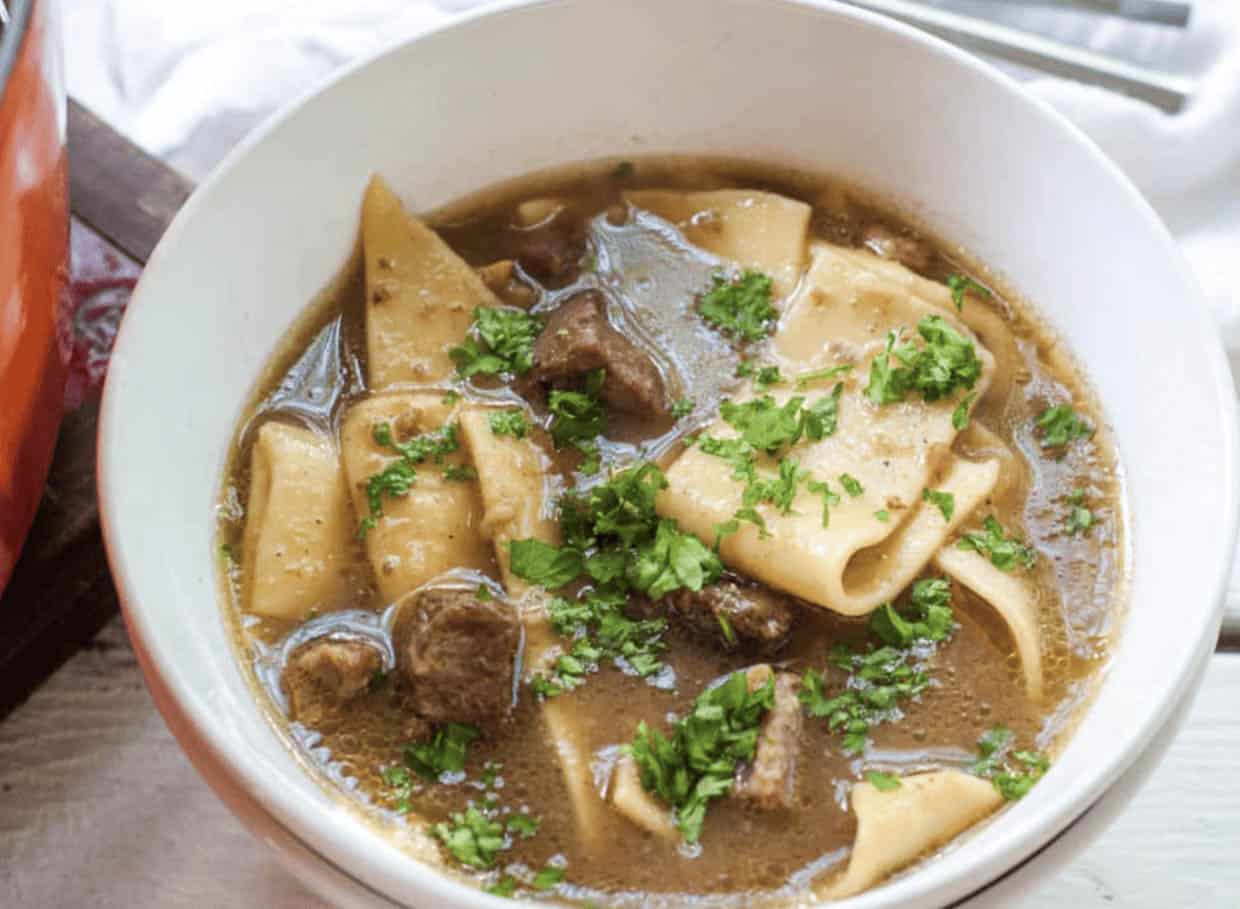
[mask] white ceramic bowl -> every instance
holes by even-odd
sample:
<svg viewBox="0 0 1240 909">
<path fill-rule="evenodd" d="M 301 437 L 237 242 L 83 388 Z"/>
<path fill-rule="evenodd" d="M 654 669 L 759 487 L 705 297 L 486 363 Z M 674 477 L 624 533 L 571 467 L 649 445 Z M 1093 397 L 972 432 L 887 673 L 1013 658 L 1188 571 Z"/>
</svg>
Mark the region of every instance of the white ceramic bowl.
<svg viewBox="0 0 1240 909">
<path fill-rule="evenodd" d="M 410 858 L 333 801 L 286 750 L 247 687 L 225 630 L 214 571 L 213 509 L 234 424 L 262 366 L 289 324 L 347 257 L 356 234 L 360 193 L 371 172 L 382 172 L 415 209 L 427 209 L 498 180 L 554 164 L 602 156 L 673 152 L 737 155 L 826 171 L 901 201 L 930 227 L 966 247 L 1039 307 L 1084 366 L 1102 398 L 1127 472 L 1133 573 L 1129 613 L 1106 680 L 1080 731 L 1042 784 L 985 830 L 924 868 L 849 902 L 849 906 L 943 906 L 969 897 L 1037 853 L 1085 812 L 1143 753 L 1192 691 L 1215 640 L 1236 512 L 1232 391 L 1227 366 L 1199 295 L 1169 235 L 1137 192 L 1083 136 L 992 68 L 918 33 L 847 8 L 776 0 L 553 0 L 529 6 L 492 9 L 403 44 L 343 73 L 245 142 L 187 204 L 150 261 L 122 326 L 106 388 L 99 443 L 102 514 L 108 549 L 132 636 L 157 703 L 191 757 L 225 799 L 312 882 L 348 903 L 459 906 L 503 905 Z"/>
</svg>

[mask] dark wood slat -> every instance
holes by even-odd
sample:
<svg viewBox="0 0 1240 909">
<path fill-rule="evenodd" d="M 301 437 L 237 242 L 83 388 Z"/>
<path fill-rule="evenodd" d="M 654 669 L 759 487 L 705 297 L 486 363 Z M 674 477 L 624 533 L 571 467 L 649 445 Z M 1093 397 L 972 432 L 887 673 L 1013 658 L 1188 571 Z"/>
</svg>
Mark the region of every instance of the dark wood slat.
<svg viewBox="0 0 1240 909">
<path fill-rule="evenodd" d="M 44 498 L 14 574 L 0 601 L 0 719 L 5 716 L 78 649 L 89 643 L 118 608 L 100 536 L 95 485 L 95 440 L 99 394 L 97 369 L 77 374 L 81 404 L 64 418 Z M 103 249 L 104 257 L 128 256 L 113 259 L 121 294 L 135 263 L 144 262 L 192 188 L 192 183 L 124 138 L 76 102 L 70 101 L 68 114 L 71 202 L 79 230 L 95 231 L 116 249 Z M 90 275 L 82 285 L 74 284 L 78 304 L 89 305 L 97 288 Z M 91 236 L 96 248 L 103 241 Z"/>
<path fill-rule="evenodd" d="M 118 133 L 75 100 L 70 99 L 68 113 L 70 196 L 75 215 L 131 258 L 144 263 L 170 222 L 194 188 L 192 182 Z"/>
</svg>

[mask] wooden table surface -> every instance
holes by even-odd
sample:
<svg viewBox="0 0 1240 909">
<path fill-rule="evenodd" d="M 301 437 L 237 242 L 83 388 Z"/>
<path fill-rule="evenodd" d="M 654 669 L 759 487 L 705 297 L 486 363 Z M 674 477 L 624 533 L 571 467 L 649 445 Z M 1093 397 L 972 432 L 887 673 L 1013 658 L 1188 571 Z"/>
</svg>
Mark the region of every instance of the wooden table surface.
<svg viewBox="0 0 1240 909">
<path fill-rule="evenodd" d="M 0 607 L 0 673 L 9 689 L 0 695 L 0 907 L 47 909 L 250 906 L 284 909 L 325 906 L 291 879 L 223 807 L 184 758 L 150 701 L 119 618 L 106 619 L 116 606 L 98 546 L 91 477 L 94 400 L 106 353 L 89 343 L 82 345 L 81 386 L 72 391 L 81 407 L 67 420 L 43 513 L 24 560 L 27 571 L 15 579 Z M 1160 909 L 1184 906 L 1206 909 L 1240 906 L 1240 708 L 1240 609 L 1233 609 L 1188 722 L 1159 769 L 1107 832 L 1027 902 L 1033 909 Z M 189 187 L 77 108 L 70 111 L 71 135 L 88 148 L 87 167 L 74 166 L 75 211 L 133 259 L 142 260 Z M 125 286 L 131 268 L 104 249 L 107 276 L 85 276 L 86 302 L 105 308 L 117 302 L 103 296 Z M 38 685 L 47 669 L 77 651 L 49 680 Z M 4 718 L 4 708 L 24 696 L 29 686 L 33 695 Z M 122 164 L 121 173 L 97 165 L 108 160 Z M 1240 583 L 1227 598 L 1240 605 Z M 125 204 L 142 200 L 137 216 Z"/>
</svg>

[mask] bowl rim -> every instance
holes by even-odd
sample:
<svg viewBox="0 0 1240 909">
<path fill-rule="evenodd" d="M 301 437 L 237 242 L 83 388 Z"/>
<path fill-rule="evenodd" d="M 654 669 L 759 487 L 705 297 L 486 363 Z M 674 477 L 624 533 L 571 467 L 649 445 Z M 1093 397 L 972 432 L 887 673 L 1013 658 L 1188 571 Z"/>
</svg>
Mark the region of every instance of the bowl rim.
<svg viewBox="0 0 1240 909">
<path fill-rule="evenodd" d="M 106 552 L 131 638 L 148 654 L 143 672 L 155 676 L 214 757 L 255 803 L 323 859 L 386 901 L 395 899 L 333 856 L 347 855 L 356 867 L 379 866 L 390 856 L 359 850 L 355 835 L 335 829 L 318 815 L 261 780 L 256 770 L 232 746 L 209 712 L 196 708 L 185 673 L 159 650 L 156 611 L 142 607 L 134 565 L 141 557 L 140 542 L 124 537 L 114 506 L 113 488 L 125 482 L 115 427 L 121 423 L 112 374 L 108 375 L 100 410 L 97 467 L 101 523 Z M 1176 709 L 1178 696 L 1212 652 L 1219 625 L 1240 513 L 1235 460 L 1238 436 L 1235 408 L 1220 408 L 1223 454 L 1220 528 L 1207 561 L 1216 567 L 1212 595 L 1214 605 L 1193 651 L 1183 660 L 1165 697 L 1131 726 L 1126 748 L 1120 749 L 1090 779 L 1089 785 L 1060 781 L 1081 797 L 1074 805 L 1044 812 L 1028 831 L 979 855 L 973 866 L 982 881 L 970 883 L 963 874 L 926 888 L 919 896 L 946 898 L 946 906 L 964 903 L 1030 861 L 1092 808 L 1116 779 L 1133 764 Z M 990 63 L 915 28 L 840 0 L 762 0 L 763 5 L 809 11 L 898 37 L 998 87 L 1040 120 L 1044 129 L 1077 146 L 1120 191 L 1151 237 L 1157 237 L 1186 291 L 1180 318 L 1193 320 L 1220 403 L 1234 396 L 1230 368 L 1200 288 L 1174 238 L 1136 187 L 1079 127 Z M 366 54 L 320 81 L 268 118 L 225 157 L 181 209 L 147 263 L 118 332 L 115 348 L 121 372 L 130 368 L 128 326 L 155 304 L 148 301 L 146 274 L 162 270 L 197 211 L 209 203 L 213 188 L 250 152 L 316 98 L 380 60 L 447 33 L 468 31 L 482 22 L 549 7 L 603 0 L 503 0 L 472 10 Z M 416 871 L 421 897 L 442 899 L 446 905 L 506 905 L 498 899 L 460 881 L 449 873 L 397 851 Z M 860 907 L 882 904 L 886 883 L 838 905 Z M 308 834 L 326 844 L 326 849 L 312 843 Z"/>
</svg>

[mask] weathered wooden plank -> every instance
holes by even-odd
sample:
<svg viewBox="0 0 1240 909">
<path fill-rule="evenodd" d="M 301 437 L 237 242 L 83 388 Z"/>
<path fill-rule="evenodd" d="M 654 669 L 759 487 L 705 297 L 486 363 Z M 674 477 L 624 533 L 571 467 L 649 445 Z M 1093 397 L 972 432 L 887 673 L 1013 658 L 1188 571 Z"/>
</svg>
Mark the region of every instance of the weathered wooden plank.
<svg viewBox="0 0 1240 909">
<path fill-rule="evenodd" d="M 71 98 L 68 113 L 68 137 L 70 160 L 70 196 L 74 213 L 127 255 L 139 262 L 145 262 L 169 223 L 194 188 L 191 182 L 158 159 L 149 155 Z"/>
</svg>

